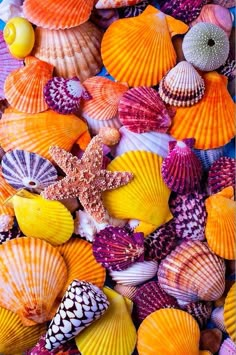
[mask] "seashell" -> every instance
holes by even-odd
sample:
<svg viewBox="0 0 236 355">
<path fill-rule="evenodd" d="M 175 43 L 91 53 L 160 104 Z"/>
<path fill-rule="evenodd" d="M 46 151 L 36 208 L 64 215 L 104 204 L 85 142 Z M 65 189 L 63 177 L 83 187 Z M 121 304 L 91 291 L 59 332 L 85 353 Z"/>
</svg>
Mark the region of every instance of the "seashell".
<svg viewBox="0 0 236 355">
<path fill-rule="evenodd" d="M 235 189 L 235 159 L 229 157 L 223 156 L 222 156 L 213 163 L 209 171 L 208 176 L 208 187 L 210 194 L 214 194 L 229 186 L 233 186 Z"/>
<path fill-rule="evenodd" d="M 75 279 L 86 281 L 91 283 L 95 285 L 100 288 L 103 287 L 105 280 L 106 276 L 106 272 L 104 268 L 98 263 L 93 255 L 92 245 L 86 241 L 77 238 L 75 239 L 71 239 L 64 244 L 57 247 L 57 249 L 63 257 L 67 266 L 68 274 L 67 280 L 65 285 L 60 294 L 62 298 L 66 290 L 68 285 Z"/>
<path fill-rule="evenodd" d="M 200 160 L 196 156 L 191 150 L 196 140 L 189 138 L 191 139 L 183 139 L 183 141 L 174 141 L 169 143 L 169 153 L 166 158 L 164 158 L 161 169 L 161 173 L 164 180 L 166 184 L 171 190 L 180 194 L 185 194 L 200 189 L 200 185 L 202 173 L 202 168 Z"/>
<path fill-rule="evenodd" d="M 134 311 L 135 309 L 135 315 L 139 323 L 140 323 L 150 314 L 155 311 L 159 309 L 166 308 L 178 308 L 178 304 L 176 299 L 164 292 L 156 281 L 151 281 L 146 283 L 137 289 L 133 301 L 135 306 Z"/>
<path fill-rule="evenodd" d="M 22 6 L 23 0 L 2 0 L 0 4 L 0 18 L 3 22 L 7 23 L 11 18 L 16 17 L 23 17 L 23 11 Z"/>
<path fill-rule="evenodd" d="M 205 197 L 203 194 L 196 192 L 192 192 L 184 195 L 179 195 L 172 193 L 169 201 L 169 205 L 172 213 L 174 217 L 172 221 L 175 229 L 176 236 L 182 239 L 197 240 L 205 240 L 205 228 L 207 215 L 205 205 Z"/>
<path fill-rule="evenodd" d="M 122 125 L 119 119 L 118 120 L 118 116 L 113 117 L 112 119 L 106 120 L 99 120 L 91 118 L 85 114 L 83 112 L 82 116 L 83 115 L 82 117 L 84 117 L 87 123 L 89 128 L 89 132 L 90 132 L 92 136 L 98 135 L 101 129 L 105 128 L 118 129 L 122 126 Z"/>
<path fill-rule="evenodd" d="M 77 77 L 82 81 L 98 73 L 102 67 L 102 63 L 100 49 L 102 37 L 102 32 L 94 25 L 89 21 L 79 26 L 64 30 L 50 30 L 39 27 L 36 28 L 35 33 L 36 39 L 33 51 L 33 55 L 43 61 L 46 61 L 54 66 L 54 75 L 57 76 L 67 78 Z"/>
<path fill-rule="evenodd" d="M 60 346 L 56 349 L 51 351 L 49 351 L 45 348 L 46 342 L 45 338 L 46 334 L 44 334 L 39 340 L 37 344 L 32 348 L 28 350 L 25 354 L 26 355 L 48 355 L 52 354 L 69 355 L 81 355 L 81 354 L 77 348 L 73 341 L 68 341 L 67 343 Z"/>
<path fill-rule="evenodd" d="M 98 133 L 102 140 L 102 143 L 105 145 L 112 146 L 117 144 L 120 140 L 120 133 L 118 129 L 110 127 L 102 127 L 99 131 L 99 133 Z"/>
<path fill-rule="evenodd" d="M 191 63 L 195 67 L 203 71 L 212 71 L 220 67 L 225 62 L 228 57 L 229 51 L 229 40 L 224 30 L 217 26 L 211 23 L 201 22 L 193 26 L 185 36 L 183 42 L 182 46 L 184 55 L 187 61 Z"/>
<path fill-rule="evenodd" d="M 222 306 L 220 307 L 216 307 L 213 311 L 211 315 L 211 322 L 219 329 L 223 332 L 227 332 L 226 331 L 224 323 L 224 307 Z"/>
<path fill-rule="evenodd" d="M 91 14 L 90 19 L 91 23 L 92 22 L 100 28 L 100 29 L 105 30 L 111 25 L 111 23 L 119 19 L 119 14 L 117 9 L 97 9 L 94 7 Z"/>
<path fill-rule="evenodd" d="M 226 330 L 230 337 L 235 343 L 236 341 L 236 317 L 235 313 L 236 299 L 236 283 L 234 283 L 231 287 L 226 297 L 224 307 L 224 322 Z"/>
<path fill-rule="evenodd" d="M 149 4 L 149 1 L 147 0 L 143 0 L 145 1 L 142 1 L 137 4 L 132 6 L 128 6 L 121 8 L 118 9 L 119 17 L 120 18 L 124 18 L 135 17 L 141 14 L 146 8 Z"/>
<path fill-rule="evenodd" d="M 71 236 L 73 232 L 74 226 L 72 215 L 62 203 L 58 201 L 52 201 L 44 199 L 42 196 L 31 193 L 23 189 L 21 192 L 14 195 L 11 199 L 14 209 L 17 221 L 21 230 L 25 236 L 42 239 L 53 245 L 58 245 L 67 241 Z"/>
<path fill-rule="evenodd" d="M 66 265 L 59 252 L 48 243 L 42 240 L 33 238 L 24 237 L 14 239 L 0 245 L 0 296 L 0 306 L 12 311 L 19 315 L 23 324 L 29 326 L 38 323 L 42 323 L 52 318 L 50 312 L 54 312 L 53 306 L 57 296 L 66 281 L 67 273 Z"/>
<path fill-rule="evenodd" d="M 9 105 L 6 99 L 1 99 L 0 97 L 0 120 L 2 117 L 2 115 L 7 107 L 9 107 Z M 0 147 L 0 159 L 1 159 L 5 151 L 3 150 L 1 146 Z"/>
<path fill-rule="evenodd" d="M 127 185 L 119 189 L 110 190 L 103 193 L 103 200 L 105 207 L 110 215 L 116 218 L 133 219 L 131 218 L 137 219 L 156 226 L 156 228 L 169 221 L 172 217 L 169 210 L 168 201 L 170 195 L 170 191 L 164 183 L 162 179 L 160 171 L 161 169 L 162 158 L 153 153 L 144 151 L 134 151 L 125 153 L 115 159 L 108 165 L 107 170 L 112 171 L 131 171 L 134 175 L 134 179 Z"/>
<path fill-rule="evenodd" d="M 44 2 L 39 4 L 36 0 L 25 0 L 23 4 L 23 12 L 25 17 L 31 22 L 36 25 L 44 28 L 53 29 L 62 29 L 74 27 L 84 23 L 89 19 L 94 4 L 94 0 L 79 1 L 75 1 L 71 0 L 67 2 L 67 6 L 61 1 L 53 2 L 49 0 L 45 0 Z"/>
<path fill-rule="evenodd" d="M 205 150 L 201 149 L 192 149 L 193 151 L 199 159 L 201 161 L 203 169 L 205 170 L 209 170 L 209 169 L 214 162 L 218 159 L 223 156 L 224 152 L 224 147 L 220 147 L 218 148 Z"/>
<path fill-rule="evenodd" d="M 215 328 L 213 329 L 206 329 L 201 331 L 200 339 L 200 343 L 199 345 L 200 349 L 205 350 L 207 350 L 211 352 L 211 354 L 214 354 L 218 352 L 222 339 L 222 333 L 219 329 Z"/>
<path fill-rule="evenodd" d="M 101 9 L 114 8 L 125 7 L 135 5 L 141 2 L 143 0 L 98 0 L 95 6 L 96 9 Z"/>
<path fill-rule="evenodd" d="M 228 8 L 234 7 L 235 5 L 235 0 L 212 0 L 211 2 L 225 7 Z"/>
<path fill-rule="evenodd" d="M 200 331 L 197 323 L 192 316 L 182 310 L 165 308 L 158 310 L 149 315 L 141 324 L 138 330 L 138 334 L 137 347 L 139 354 L 151 355 L 152 354 L 161 354 L 172 355 L 173 353 L 180 354 L 184 354 L 199 355 L 199 347 Z"/>
<path fill-rule="evenodd" d="M 31 113 L 36 113 L 44 111 L 48 109 L 48 106 L 44 99 L 43 92 L 44 87 L 47 82 L 52 76 L 53 66 L 34 57 L 30 56 L 25 58 L 25 67 L 17 69 L 10 73 L 5 80 L 4 89 L 5 96 L 11 106 L 18 110 L 22 112 Z"/>
<path fill-rule="evenodd" d="M 73 280 L 68 287 L 59 307 L 48 328 L 45 339 L 46 341 L 45 348 L 49 350 L 57 349 L 61 345 L 78 335 L 82 330 L 89 326 L 103 315 L 107 309 L 109 305 L 106 295 L 97 286 L 85 281 Z"/>
<path fill-rule="evenodd" d="M 118 108 L 119 118 L 122 124 L 131 131 L 137 133 L 143 133 L 151 131 L 154 131 L 162 133 L 166 133 L 171 123 L 171 118 L 173 115 L 172 111 L 168 110 L 158 94 L 153 88 L 143 87 L 139 87 L 130 89 L 121 97 Z"/>
<path fill-rule="evenodd" d="M 142 262 L 137 262 L 133 264 L 129 267 L 124 270 L 120 271 L 110 271 L 109 273 L 113 281 L 114 281 L 119 284 L 121 284 L 127 286 L 136 286 L 141 284 L 148 280 L 149 280 L 155 276 L 156 276 L 158 265 L 156 261 L 144 261 Z"/>
<path fill-rule="evenodd" d="M 47 159 L 52 160 L 48 150 L 51 145 L 57 145 L 61 148 L 69 151 L 75 142 L 79 143 L 82 149 L 86 147 L 89 141 L 88 138 L 89 137 L 87 124 L 85 123 L 75 115 L 62 115 L 50 110 L 37 114 L 31 114 L 21 113 L 7 108 L 0 121 L 0 127 L 1 145 L 5 151 L 15 149 L 26 150 L 38 154 Z"/>
<path fill-rule="evenodd" d="M 225 289 L 223 295 L 214 302 L 214 306 L 217 307 L 219 307 L 224 306 L 226 297 L 230 289 L 233 285 L 235 281 L 234 280 L 230 280 L 226 278 L 225 283 Z M 226 262 L 226 269 L 227 267 L 227 260 Z"/>
<path fill-rule="evenodd" d="M 196 23 L 203 22 L 211 23 L 223 29 L 229 38 L 232 28 L 232 17 L 230 11 L 226 8 L 219 5 L 212 4 L 208 4 L 203 6 L 199 15 L 190 25 L 191 27 L 195 25 Z"/>
<path fill-rule="evenodd" d="M 121 284 L 117 284 L 114 286 L 114 290 L 120 294 L 121 295 L 132 300 L 133 300 L 135 294 L 137 290 L 137 287 L 135 286 L 126 286 Z"/>
<path fill-rule="evenodd" d="M 185 61 L 181 61 L 164 76 L 160 82 L 158 92 L 162 100 L 166 103 L 175 106 L 181 107 L 191 106 L 195 104 L 200 101 L 204 94 L 205 90 L 205 86 L 203 78 L 202 78 L 191 64 Z"/>
<path fill-rule="evenodd" d="M 14 220 L 14 215 L 15 215 L 13 207 L 6 204 L 5 203 L 5 202 L 10 196 L 16 192 L 16 191 L 13 187 L 9 185 L 3 177 L 2 172 L 2 168 L 0 168 L 0 232 L 7 232 L 12 228 Z"/>
<path fill-rule="evenodd" d="M 225 339 L 221 345 L 219 352 L 219 355 L 234 355 L 236 352 L 236 345 L 230 338 L 226 338 L 228 339 Z"/>
<path fill-rule="evenodd" d="M 217 255 L 225 259 L 232 260 L 236 260 L 235 245 L 235 230 L 236 226 L 235 213 L 236 202 L 232 200 L 234 192 L 232 187 L 227 187 L 220 192 L 207 198 L 205 202 L 207 212 L 207 216 L 205 233 L 208 245 L 213 252 Z"/>
<path fill-rule="evenodd" d="M 130 307 L 131 301 L 129 301 L 110 288 L 106 287 L 103 290 L 109 302 L 109 308 L 101 318 L 92 324 L 82 332 L 75 338 L 76 344 L 82 354 L 96 355 L 111 354 L 111 350 L 113 355 L 132 354 L 136 343 L 136 330 L 131 317 L 131 311 Z"/>
<path fill-rule="evenodd" d="M 12 56 L 18 59 L 23 59 L 30 54 L 33 48 L 35 40 L 35 35 L 34 30 L 31 24 L 27 19 L 20 17 L 14 17 L 9 20 L 5 26 L 3 32 L 3 36 L 5 41 Z"/>
<path fill-rule="evenodd" d="M 206 87 L 205 95 L 200 102 L 193 106 L 188 108 L 177 108 L 176 113 L 173 119 L 170 134 L 175 138 L 179 140 L 188 137 L 193 137 L 196 139 L 195 146 L 196 149 L 209 149 L 221 147 L 230 141 L 234 136 L 234 104 L 227 89 L 227 78 L 215 72 L 210 72 L 203 75 Z"/>
<path fill-rule="evenodd" d="M 33 327 L 27 327 L 23 325 L 21 321 L 19 316 L 11 311 L 4 308 L 0 307 L 0 352 L 6 354 L 4 355 L 9 355 L 22 353 L 26 351 L 30 347 L 34 345 L 38 340 L 40 336 L 46 331 L 46 324 L 40 324 Z"/>
<path fill-rule="evenodd" d="M 186 241 L 181 244 L 164 259 L 160 263 L 158 271 L 158 277 L 159 283 L 165 292 L 178 299 L 189 303 L 194 302 L 199 300 L 210 301 L 216 300 L 223 294 L 225 285 L 225 267 L 224 260 L 212 253 L 207 244 L 199 241 Z"/>
<path fill-rule="evenodd" d="M 201 329 L 205 327 L 209 318 L 211 317 L 212 307 L 212 302 L 205 302 L 200 301 L 196 302 L 192 302 L 183 307 L 183 311 L 184 310 L 194 317 L 195 320 L 197 321 L 200 328 Z"/>
<path fill-rule="evenodd" d="M 118 271 L 126 269 L 130 266 L 135 262 L 144 260 L 144 237 L 143 233 L 130 233 L 127 229 L 123 228 L 109 226 L 96 234 L 92 245 L 93 247 L 93 254 L 97 262 L 103 265 L 106 269 L 111 271 L 116 270 Z"/>
<path fill-rule="evenodd" d="M 220 67 L 219 67 L 217 71 L 221 74 L 227 77 L 229 82 L 229 84 L 235 79 L 236 67 L 236 60 L 233 58 L 232 60 L 229 56 L 228 58 L 224 64 Z M 230 94 L 232 93 L 229 90 Z"/>
<path fill-rule="evenodd" d="M 9 230 L 8 231 L 4 231 L 0 232 L 0 244 L 2 244 L 8 241 L 9 240 L 23 236 L 23 235 L 18 226 L 16 222 L 16 221 L 15 217 L 13 220 L 13 224 Z"/>
<path fill-rule="evenodd" d="M 165 13 L 177 19 L 181 20 L 186 23 L 189 23 L 195 19 L 199 14 L 205 2 L 204 0 L 196 0 L 192 1 L 186 0 L 159 0 L 158 2 L 160 5 L 160 9 Z"/>
<path fill-rule="evenodd" d="M 170 37 L 176 34 L 184 34 L 188 29 L 187 25 L 173 18 L 166 16 L 161 12 L 155 8 L 149 5 L 140 16 L 118 20 L 112 23 L 107 30 L 104 35 L 101 46 L 102 57 L 104 65 L 109 73 L 118 81 L 126 82 L 131 86 L 153 86 L 158 84 L 167 71 L 175 65 L 176 59 L 176 54 Z"/>
</svg>

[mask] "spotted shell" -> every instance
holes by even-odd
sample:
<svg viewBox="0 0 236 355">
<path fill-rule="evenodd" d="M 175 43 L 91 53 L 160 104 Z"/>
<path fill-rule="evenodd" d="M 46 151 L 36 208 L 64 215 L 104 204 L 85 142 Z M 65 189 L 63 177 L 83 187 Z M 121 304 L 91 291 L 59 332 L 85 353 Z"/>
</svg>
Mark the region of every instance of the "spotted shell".
<svg viewBox="0 0 236 355">
<path fill-rule="evenodd" d="M 159 0 L 158 2 L 160 5 L 160 9 L 165 13 L 177 19 L 179 19 L 185 22 L 186 23 L 188 23 L 194 20 L 199 14 L 203 5 L 204 5 L 205 1 L 203 0 L 190 0 L 192 1 L 186 0 Z"/>
</svg>

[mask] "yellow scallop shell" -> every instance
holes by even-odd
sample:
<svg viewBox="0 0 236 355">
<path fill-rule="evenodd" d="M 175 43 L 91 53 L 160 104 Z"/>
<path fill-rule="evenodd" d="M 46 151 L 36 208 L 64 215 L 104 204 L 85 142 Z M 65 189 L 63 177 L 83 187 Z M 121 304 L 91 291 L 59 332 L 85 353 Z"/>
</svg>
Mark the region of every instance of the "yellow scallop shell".
<svg viewBox="0 0 236 355">
<path fill-rule="evenodd" d="M 224 311 L 224 322 L 226 330 L 229 335 L 234 342 L 236 342 L 236 283 L 234 283 L 232 287 L 230 289 L 225 300 Z"/>
</svg>

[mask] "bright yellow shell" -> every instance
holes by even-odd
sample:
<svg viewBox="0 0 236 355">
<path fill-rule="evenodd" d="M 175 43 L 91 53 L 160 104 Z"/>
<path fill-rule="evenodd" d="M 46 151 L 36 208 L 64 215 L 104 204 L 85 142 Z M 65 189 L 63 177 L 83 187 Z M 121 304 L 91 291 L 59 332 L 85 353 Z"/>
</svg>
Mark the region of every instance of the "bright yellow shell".
<svg viewBox="0 0 236 355">
<path fill-rule="evenodd" d="M 33 28 L 29 21 L 24 18 L 18 17 L 14 17 L 9 20 L 4 28 L 3 33 L 4 38 L 8 46 L 9 50 L 12 55 L 18 59 L 23 59 L 30 54 L 33 48 L 35 39 L 34 29 Z"/>
<path fill-rule="evenodd" d="M 236 342 L 236 283 L 234 283 L 234 284 L 230 289 L 225 300 L 224 311 L 224 322 L 226 330 L 229 335 L 234 342 Z"/>
</svg>

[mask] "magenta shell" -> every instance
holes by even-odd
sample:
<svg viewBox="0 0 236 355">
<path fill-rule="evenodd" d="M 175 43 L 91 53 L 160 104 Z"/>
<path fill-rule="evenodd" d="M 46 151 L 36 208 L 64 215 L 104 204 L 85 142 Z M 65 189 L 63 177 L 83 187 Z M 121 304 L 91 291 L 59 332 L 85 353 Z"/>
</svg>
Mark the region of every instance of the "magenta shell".
<svg viewBox="0 0 236 355">
<path fill-rule="evenodd" d="M 93 243 L 93 253 L 96 260 L 100 263 L 106 268 L 111 271 L 118 271 L 126 269 L 130 266 L 135 262 L 139 262 L 144 260 L 144 237 L 143 233 L 133 233 L 124 228 L 115 227 L 109 226 L 104 229 L 95 235 Z"/>
<path fill-rule="evenodd" d="M 205 327 L 209 318 L 210 318 L 212 310 L 212 302 L 209 302 L 200 301 L 196 302 L 192 302 L 187 305 L 184 308 L 183 306 L 183 310 L 187 312 L 195 318 L 199 325 L 201 329 Z"/>
<path fill-rule="evenodd" d="M 200 13 L 202 6 L 208 1 L 204 0 L 161 0 L 157 2 L 159 2 L 161 11 L 177 19 L 181 20 L 186 23 L 189 23 L 193 21 Z"/>
<path fill-rule="evenodd" d="M 162 176 L 167 186 L 173 191 L 181 194 L 185 194 L 200 189 L 200 182 L 202 174 L 202 166 L 200 161 L 191 149 L 193 147 L 195 140 L 193 139 L 185 139 L 182 141 L 174 141 L 169 143 L 169 153 L 167 157 L 163 160 L 161 172 L 162 172 Z"/>
<path fill-rule="evenodd" d="M 208 187 L 210 194 L 214 194 L 229 186 L 233 186 L 235 189 L 235 159 L 228 157 L 221 157 L 213 163 L 209 171 L 208 178 Z"/>
</svg>

